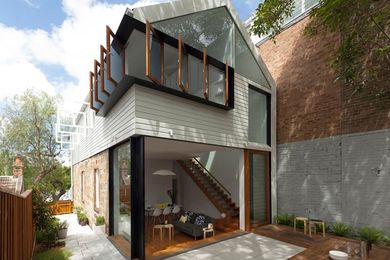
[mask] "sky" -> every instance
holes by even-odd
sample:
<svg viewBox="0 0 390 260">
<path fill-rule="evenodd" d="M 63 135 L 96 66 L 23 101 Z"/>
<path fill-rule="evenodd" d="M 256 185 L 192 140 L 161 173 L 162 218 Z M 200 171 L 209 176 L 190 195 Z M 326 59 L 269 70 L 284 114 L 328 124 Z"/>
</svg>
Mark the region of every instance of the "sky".
<svg viewBox="0 0 390 260">
<path fill-rule="evenodd" d="M 0 95 L 0 109 L 3 105 L 5 100 L 29 88 L 43 90 L 51 94 L 60 94 L 69 106 L 69 101 L 80 102 L 87 96 L 89 85 L 88 73 L 93 67 L 93 59 L 99 58 L 99 45 L 105 42 L 105 25 L 109 25 L 115 32 L 126 9 L 163 2 L 170 2 L 168 0 L 57 0 L 0 0 L 0 51 L 0 76 L 2 80 Z M 232 0 L 234 7 L 242 20 L 246 20 L 256 8 L 259 0 Z"/>
</svg>

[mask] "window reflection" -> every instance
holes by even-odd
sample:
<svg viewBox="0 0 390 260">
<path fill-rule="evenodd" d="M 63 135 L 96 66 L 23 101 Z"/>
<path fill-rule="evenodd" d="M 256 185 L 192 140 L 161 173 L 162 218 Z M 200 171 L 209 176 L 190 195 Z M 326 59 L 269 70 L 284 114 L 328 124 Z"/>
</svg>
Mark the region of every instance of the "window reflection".
<svg viewBox="0 0 390 260">
<path fill-rule="evenodd" d="M 188 56 L 188 57 L 190 79 L 189 86 L 189 93 L 196 96 L 201 97 L 203 98 L 204 96 L 203 92 L 204 88 L 203 69 L 203 61 L 191 55 Z"/>
<path fill-rule="evenodd" d="M 268 113 L 269 113 L 268 109 L 269 95 L 262 93 L 251 88 L 249 88 L 249 123 L 248 138 L 250 142 L 265 144 L 269 144 L 268 137 L 267 139 L 269 129 L 268 122 Z"/>
<path fill-rule="evenodd" d="M 179 35 L 179 40 L 178 45 L 179 45 L 178 49 L 179 57 L 178 63 L 179 61 L 179 77 L 178 84 L 182 90 L 186 92 L 188 90 L 189 86 L 189 82 L 188 78 L 189 78 L 188 60 L 189 60 L 187 51 L 186 50 L 181 35 Z"/>
<path fill-rule="evenodd" d="M 209 100 L 223 105 L 225 104 L 225 71 L 223 71 L 213 66 L 209 65 L 209 76 L 208 74 L 209 80 Z"/>
<path fill-rule="evenodd" d="M 270 87 L 249 47 L 225 7 L 220 7 L 187 15 L 156 22 L 153 25 L 158 29 L 173 37 L 177 37 L 181 33 L 184 41 L 193 47 L 199 50 L 206 48 L 208 55 L 222 62 L 226 62 L 235 69 L 237 73 L 263 86 Z"/>
<path fill-rule="evenodd" d="M 162 41 L 156 33 L 149 23 L 146 24 L 147 44 L 148 48 L 146 53 L 147 61 L 147 76 L 153 81 L 158 84 L 164 84 L 163 70 L 164 66 L 163 62 L 164 60 L 164 46 Z"/>
<path fill-rule="evenodd" d="M 126 143 L 114 149 L 113 153 L 114 185 L 114 235 L 119 235 L 123 237 L 128 240 L 130 240 L 131 228 L 131 218 L 130 220 L 131 212 L 131 191 L 130 186 L 131 182 L 130 159 L 130 143 Z"/>
<path fill-rule="evenodd" d="M 164 44 L 164 74 L 165 86 L 178 90 L 179 90 L 178 83 L 178 53 L 177 49 L 167 44 Z"/>
<path fill-rule="evenodd" d="M 265 77 L 253 55 L 247 44 L 238 29 L 236 27 L 235 34 L 235 70 L 238 74 L 255 82 L 263 86 L 270 87 Z"/>
<path fill-rule="evenodd" d="M 188 15 L 173 18 L 153 23 L 153 26 L 157 29 L 175 38 L 181 33 L 184 41 L 193 47 L 199 50 L 206 48 L 208 54 L 213 57 L 223 62 L 227 60 L 230 66 L 233 66 L 233 36 L 234 24 L 225 7 L 208 10 L 199 12 Z"/>
</svg>

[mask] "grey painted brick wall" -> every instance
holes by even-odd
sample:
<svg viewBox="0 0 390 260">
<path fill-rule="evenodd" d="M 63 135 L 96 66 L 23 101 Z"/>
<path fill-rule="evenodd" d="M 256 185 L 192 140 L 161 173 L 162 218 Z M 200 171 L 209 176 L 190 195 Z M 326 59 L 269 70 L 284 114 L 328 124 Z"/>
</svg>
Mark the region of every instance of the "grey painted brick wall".
<svg viewBox="0 0 390 260">
<path fill-rule="evenodd" d="M 385 130 L 310 140 L 278 145 L 278 156 L 277 183 L 278 213 L 290 213 L 324 219 L 329 222 L 340 221 L 357 226 L 369 225 L 384 229 L 390 234 L 390 130 Z"/>
</svg>

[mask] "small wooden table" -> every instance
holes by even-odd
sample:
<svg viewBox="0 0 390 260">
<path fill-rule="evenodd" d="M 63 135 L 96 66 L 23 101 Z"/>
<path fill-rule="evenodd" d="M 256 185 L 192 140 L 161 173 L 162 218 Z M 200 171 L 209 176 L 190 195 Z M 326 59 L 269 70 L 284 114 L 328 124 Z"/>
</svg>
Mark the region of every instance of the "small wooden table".
<svg viewBox="0 0 390 260">
<path fill-rule="evenodd" d="M 317 225 L 322 225 L 323 235 L 324 238 L 325 236 L 325 222 L 321 220 L 311 219 L 309 221 L 309 236 L 311 236 L 311 232 L 313 225 L 314 227 L 314 232 L 316 235 L 316 225 L 319 224 Z"/>
<path fill-rule="evenodd" d="M 296 221 L 303 221 L 304 223 L 304 233 L 305 235 L 307 231 L 306 230 L 309 223 L 309 219 L 306 217 L 295 217 L 294 220 L 294 233 L 296 230 Z"/>
<path fill-rule="evenodd" d="M 175 239 L 174 238 L 174 226 L 171 224 L 164 224 L 166 225 L 162 225 L 164 229 L 168 229 L 169 235 L 168 234 L 169 240 Z"/>
<path fill-rule="evenodd" d="M 155 229 L 159 229 L 160 231 L 160 240 L 164 239 L 163 238 L 163 229 L 165 225 L 155 225 L 153 226 L 153 230 L 152 237 L 154 241 Z"/>
<path fill-rule="evenodd" d="M 204 238 L 205 239 L 206 238 L 206 234 L 208 233 L 212 233 L 214 237 L 215 233 L 215 232 L 213 228 L 203 228 Z"/>
</svg>

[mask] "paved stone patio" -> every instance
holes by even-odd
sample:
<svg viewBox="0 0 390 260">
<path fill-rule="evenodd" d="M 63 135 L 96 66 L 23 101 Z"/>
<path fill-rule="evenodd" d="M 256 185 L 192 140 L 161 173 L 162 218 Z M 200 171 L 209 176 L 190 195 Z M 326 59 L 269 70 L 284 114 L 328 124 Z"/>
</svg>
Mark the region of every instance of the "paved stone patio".
<svg viewBox="0 0 390 260">
<path fill-rule="evenodd" d="M 194 250 L 169 258 L 175 260 L 199 260 L 203 259 L 224 260 L 248 259 L 269 260 L 279 260 L 286 259 L 299 253 L 305 250 L 305 248 L 297 246 L 262 236 L 251 233 L 245 235 L 219 242 L 215 244 Z M 77 221 L 76 214 L 68 214 L 55 216 L 61 220 L 66 220 L 69 224 L 68 235 L 65 241 L 65 247 L 74 254 L 70 258 L 74 260 L 83 259 L 116 259 L 120 260 L 125 259 L 106 237 L 105 235 L 96 235 L 89 226 L 80 226 Z"/>
<path fill-rule="evenodd" d="M 117 260 L 125 259 L 106 237 L 105 235 L 97 235 L 93 232 L 89 226 L 80 226 L 77 221 L 77 216 L 74 214 L 67 214 L 65 215 L 61 215 L 55 216 L 61 220 L 65 220 L 69 223 L 68 234 L 65 240 L 65 247 L 73 254 L 71 258 L 73 260 L 86 259 L 90 260 L 91 259 L 95 260 L 100 259 L 119 259 Z"/>
<path fill-rule="evenodd" d="M 266 259 L 278 260 L 287 259 L 305 250 L 305 248 L 286 243 L 266 237 L 251 233 L 242 236 L 227 240 L 208 246 L 195 250 L 190 251 L 170 258 L 172 260 L 195 260 L 201 259 L 226 260 L 249 259 L 268 260 Z"/>
</svg>

